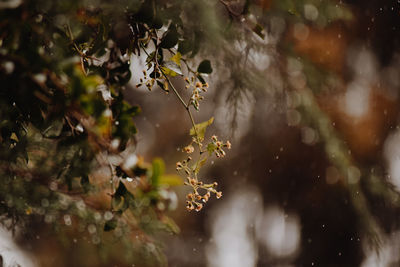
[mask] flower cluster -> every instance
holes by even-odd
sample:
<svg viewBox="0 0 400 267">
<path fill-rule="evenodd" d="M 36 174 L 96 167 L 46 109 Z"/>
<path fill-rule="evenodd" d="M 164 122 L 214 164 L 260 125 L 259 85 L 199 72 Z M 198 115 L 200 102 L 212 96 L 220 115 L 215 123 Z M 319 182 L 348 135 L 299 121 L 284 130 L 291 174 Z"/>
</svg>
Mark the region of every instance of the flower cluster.
<svg viewBox="0 0 400 267">
<path fill-rule="evenodd" d="M 215 189 L 218 184 L 215 182 L 211 184 L 204 184 L 203 182 L 199 181 L 195 178 L 187 177 L 187 182 L 185 182 L 185 184 L 191 186 L 194 190 L 186 196 L 187 200 L 187 202 L 186 200 L 187 205 L 186 207 L 188 211 L 190 211 L 194 210 L 199 211 L 203 208 L 203 204 L 207 202 L 210 198 L 211 196 L 211 192 L 215 194 L 217 199 L 221 198 L 222 196 L 222 192 L 218 191 Z M 199 190 L 201 190 L 205 191 L 205 193 L 200 195 Z M 199 203 L 202 201 L 203 203 Z"/>
<path fill-rule="evenodd" d="M 213 135 L 211 139 L 212 140 L 210 144 L 208 145 L 208 149 L 210 153 L 213 152 L 215 153 L 216 157 L 221 158 L 219 157 L 223 157 L 227 154 L 226 153 L 223 149 L 224 148 L 231 149 L 231 145 L 230 141 L 226 141 L 224 144 L 223 142 L 218 140 L 217 136 Z"/>
<path fill-rule="evenodd" d="M 156 81 L 154 78 L 149 78 L 148 79 L 146 70 L 143 70 L 143 75 L 144 77 L 139 79 L 140 83 L 136 85 L 137 88 L 143 85 L 144 85 L 149 89 L 147 90 L 151 91 Z"/>
<path fill-rule="evenodd" d="M 141 83 L 136 84 L 136 88 L 138 88 L 142 86 L 143 85 L 145 85 L 150 92 L 156 83 L 157 83 L 158 86 L 166 92 L 168 93 L 169 89 L 168 83 L 165 79 L 159 78 L 163 76 L 162 75 L 161 71 L 159 69 L 155 69 L 154 73 L 155 73 L 156 78 L 152 78 L 155 76 L 150 75 L 150 77 L 147 76 L 147 71 L 145 70 L 142 71 L 143 75 L 143 78 L 140 78 L 139 81 Z"/>
<path fill-rule="evenodd" d="M 186 160 L 184 160 L 181 162 L 177 162 L 176 165 L 176 170 L 178 171 L 183 170 L 188 176 L 191 172 L 191 170 L 189 166 L 188 167 L 188 163 L 193 159 L 189 156 Z"/>
<path fill-rule="evenodd" d="M 196 110 L 199 110 L 199 105 L 200 100 L 202 100 L 205 98 L 199 93 L 203 92 L 207 92 L 208 84 L 208 83 L 195 82 L 195 78 L 193 77 L 190 79 L 186 77 L 185 80 L 187 89 L 192 88 L 192 92 L 190 100 L 190 105 L 193 105 Z"/>
<path fill-rule="evenodd" d="M 193 165 L 189 166 L 189 162 L 193 159 L 189 156 L 186 160 L 180 161 L 176 163 L 176 171 L 184 171 L 188 175 L 187 180 L 184 184 L 189 186 L 193 189 L 191 193 L 187 194 L 186 199 L 186 207 L 189 212 L 193 210 L 200 211 L 204 205 L 210 198 L 213 192 L 218 200 L 222 196 L 222 192 L 216 190 L 217 184 L 216 182 L 208 184 L 204 184 L 203 182 L 199 181 L 197 176 L 199 172 L 201 167 L 205 164 L 209 156 L 215 154 L 217 158 L 225 156 L 226 154 L 223 148 L 231 149 L 231 144 L 229 141 L 223 142 L 218 140 L 217 136 L 213 135 L 210 142 L 207 147 L 208 153 L 208 157 L 206 154 L 200 153 L 199 159 L 195 161 Z M 190 144 L 182 149 L 183 151 L 190 154 L 194 152 L 194 147 Z M 201 143 L 199 143 L 199 147 L 201 148 Z M 199 191 L 203 191 L 202 195 Z"/>
<path fill-rule="evenodd" d="M 194 148 L 191 144 L 189 145 L 185 147 L 184 147 L 183 151 L 189 154 L 194 152 Z"/>
</svg>

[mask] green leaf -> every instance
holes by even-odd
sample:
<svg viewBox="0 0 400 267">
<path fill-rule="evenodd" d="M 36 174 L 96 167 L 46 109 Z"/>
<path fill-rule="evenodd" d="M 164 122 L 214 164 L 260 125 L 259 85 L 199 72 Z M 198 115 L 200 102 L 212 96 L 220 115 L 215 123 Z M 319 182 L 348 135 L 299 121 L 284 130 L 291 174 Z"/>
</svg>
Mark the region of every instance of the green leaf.
<svg viewBox="0 0 400 267">
<path fill-rule="evenodd" d="M 174 47 L 178 42 L 178 33 L 175 28 L 172 28 L 165 34 L 161 41 L 160 46 L 162 48 L 169 49 Z"/>
<path fill-rule="evenodd" d="M 203 60 L 199 65 L 197 71 L 197 72 L 201 73 L 205 73 L 208 74 L 212 73 L 212 71 L 211 62 L 208 60 Z"/>
<path fill-rule="evenodd" d="M 128 108 L 126 112 L 132 116 L 134 116 L 140 113 L 141 112 L 141 108 L 138 106 L 130 106 L 132 107 Z"/>
<path fill-rule="evenodd" d="M 158 186 L 159 182 L 160 182 L 160 178 L 164 172 L 165 170 L 165 165 L 162 159 L 157 158 L 153 160 L 152 166 L 152 170 L 151 181 L 152 185 L 157 186 Z"/>
<path fill-rule="evenodd" d="M 197 136 L 199 139 L 199 141 L 203 141 L 205 136 L 206 128 L 213 123 L 214 119 L 214 117 L 211 117 L 209 120 L 195 125 L 195 129 L 193 126 L 190 130 L 190 135 L 195 136 L 197 131 L 198 136 Z M 196 132 L 195 130 L 196 128 Z"/>
<path fill-rule="evenodd" d="M 193 50 L 193 45 L 191 41 L 187 40 L 182 40 L 184 41 L 180 41 L 178 47 L 178 51 L 183 55 L 187 54 L 188 53 Z"/>
<path fill-rule="evenodd" d="M 159 184 L 164 185 L 174 186 L 178 186 L 183 185 L 183 181 L 181 177 L 177 175 L 161 175 L 159 179 Z"/>
<path fill-rule="evenodd" d="M 210 153 L 208 154 L 212 154 L 215 150 L 217 147 L 214 143 L 209 143 L 207 146 L 207 151 Z"/>
</svg>

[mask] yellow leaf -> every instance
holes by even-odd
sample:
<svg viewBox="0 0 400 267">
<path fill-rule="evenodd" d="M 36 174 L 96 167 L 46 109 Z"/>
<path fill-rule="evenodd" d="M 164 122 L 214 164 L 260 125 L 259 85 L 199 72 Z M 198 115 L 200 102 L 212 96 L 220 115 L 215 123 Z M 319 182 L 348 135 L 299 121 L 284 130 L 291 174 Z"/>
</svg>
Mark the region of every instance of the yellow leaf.
<svg viewBox="0 0 400 267">
<path fill-rule="evenodd" d="M 197 130 L 197 133 L 199 141 L 203 141 L 204 139 L 206 128 L 213 123 L 214 117 L 211 117 L 209 120 L 195 125 L 195 129 L 193 126 L 190 130 L 190 135 L 195 136 Z M 195 130 L 196 128 L 196 132 Z"/>
<path fill-rule="evenodd" d="M 174 62 L 179 66 L 181 66 L 180 62 L 181 58 L 181 53 L 179 52 L 177 52 L 170 60 Z"/>
</svg>

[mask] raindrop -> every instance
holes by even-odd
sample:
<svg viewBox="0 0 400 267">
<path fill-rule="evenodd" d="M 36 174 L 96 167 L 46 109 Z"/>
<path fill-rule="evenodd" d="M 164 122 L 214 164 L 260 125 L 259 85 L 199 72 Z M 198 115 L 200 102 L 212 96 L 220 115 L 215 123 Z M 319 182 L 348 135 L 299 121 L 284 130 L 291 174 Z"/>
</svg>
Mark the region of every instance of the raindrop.
<svg viewBox="0 0 400 267">
<path fill-rule="evenodd" d="M 10 61 L 5 62 L 3 63 L 3 67 L 5 70 L 6 74 L 10 74 L 14 71 L 15 67 L 14 63 Z"/>
<path fill-rule="evenodd" d="M 114 149 L 117 149 L 118 148 L 120 144 L 120 140 L 118 138 L 114 138 L 116 139 L 113 139 L 111 143 L 111 147 Z"/>
<path fill-rule="evenodd" d="M 314 21 L 318 18 L 319 13 L 317 8 L 313 5 L 311 4 L 307 4 L 305 5 L 304 6 L 304 14 L 305 18 L 309 20 Z"/>
<path fill-rule="evenodd" d="M 97 221 L 100 221 L 102 217 L 100 213 L 98 212 L 97 211 L 94 215 L 94 219 Z"/>
<path fill-rule="evenodd" d="M 88 227 L 88 232 L 91 234 L 95 234 L 97 230 L 95 225 L 94 224 L 90 224 Z"/>
</svg>

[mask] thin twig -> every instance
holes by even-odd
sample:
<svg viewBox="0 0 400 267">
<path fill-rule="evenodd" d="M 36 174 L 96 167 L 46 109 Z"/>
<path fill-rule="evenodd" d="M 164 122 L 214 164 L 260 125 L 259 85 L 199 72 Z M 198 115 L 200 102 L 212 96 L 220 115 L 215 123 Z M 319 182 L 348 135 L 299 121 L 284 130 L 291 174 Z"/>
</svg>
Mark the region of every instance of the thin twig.
<svg viewBox="0 0 400 267">
<path fill-rule="evenodd" d="M 182 98 L 170 80 L 160 67 L 160 70 L 163 75 L 167 81 L 169 85 L 172 89 L 174 93 L 178 98 L 182 104 L 185 108 L 189 116 L 196 136 L 197 142 L 196 142 L 198 145 L 200 154 L 201 154 L 205 151 L 202 151 L 201 144 L 195 121 L 194 120 L 193 116 L 190 110 L 190 105 L 187 105 Z M 157 64 L 158 66 L 158 63 Z"/>
<path fill-rule="evenodd" d="M 201 144 L 199 136 L 193 116 L 190 110 L 190 105 L 185 103 L 185 102 L 168 77 L 162 69 L 158 62 L 158 47 L 156 47 L 155 52 L 156 50 L 155 57 L 155 62 L 156 66 L 155 66 L 161 73 L 171 88 L 173 92 L 179 100 L 187 112 L 189 116 L 196 136 L 197 142 L 199 149 L 199 153 L 201 154 L 205 151 L 202 151 Z M 142 50 L 143 49 L 144 50 L 145 54 L 149 56 L 149 55 L 141 43 Z"/>
<path fill-rule="evenodd" d="M 219 0 L 220 3 L 222 3 L 230 15 L 233 15 L 235 17 L 240 18 L 242 15 L 232 10 L 232 8 L 228 3 L 223 0 Z"/>
</svg>

